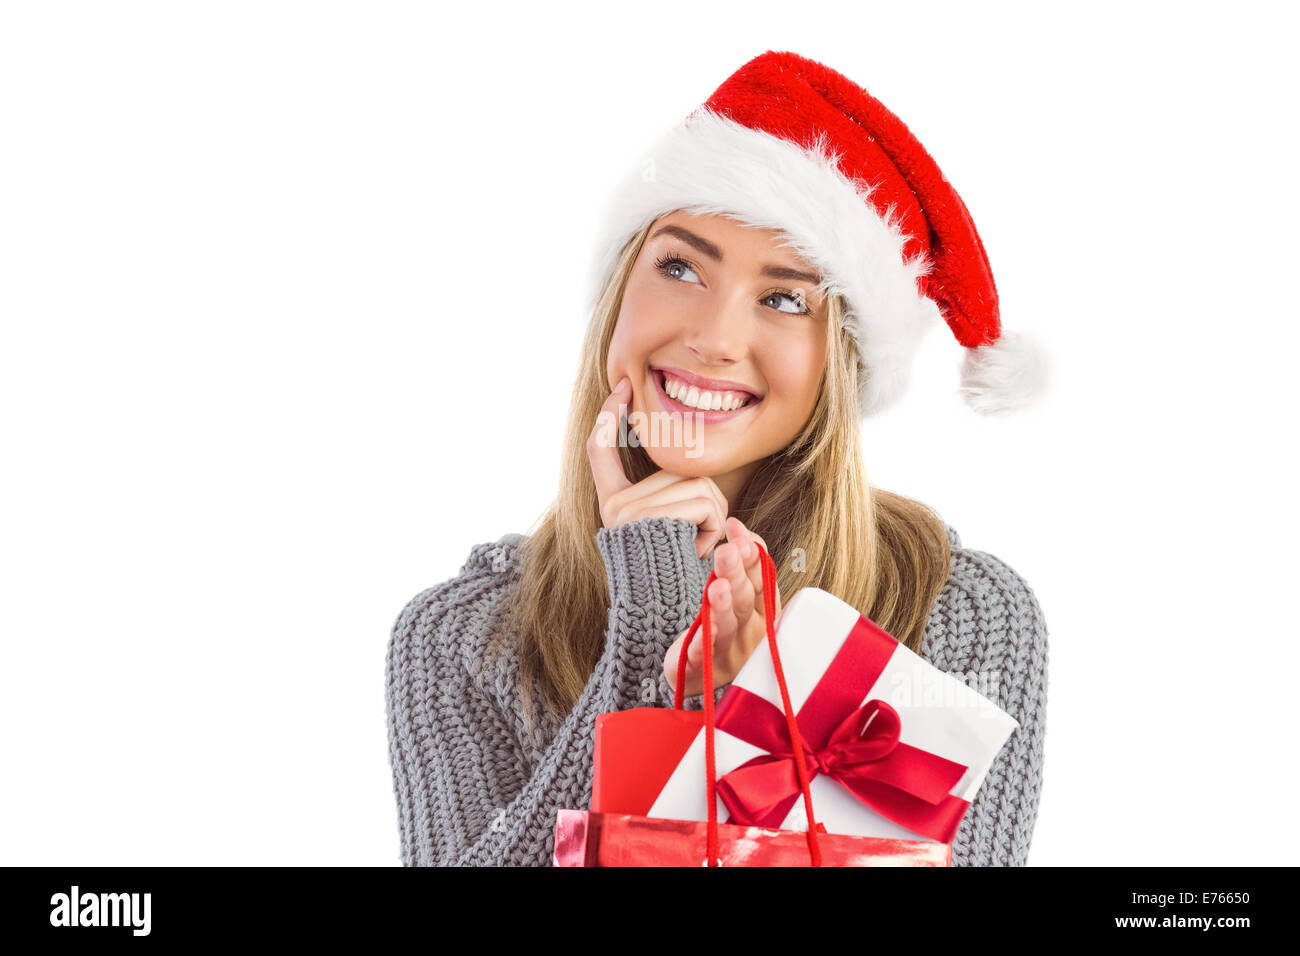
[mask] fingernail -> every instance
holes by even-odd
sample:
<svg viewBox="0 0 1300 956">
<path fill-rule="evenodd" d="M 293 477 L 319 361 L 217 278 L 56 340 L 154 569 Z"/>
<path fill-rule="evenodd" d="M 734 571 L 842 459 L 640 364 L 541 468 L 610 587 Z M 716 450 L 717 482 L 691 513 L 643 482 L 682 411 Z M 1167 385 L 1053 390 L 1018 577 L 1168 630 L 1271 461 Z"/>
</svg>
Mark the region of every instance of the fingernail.
<svg viewBox="0 0 1300 956">
<path fill-rule="evenodd" d="M 756 552 L 754 543 L 751 541 L 746 541 L 744 548 L 744 554 L 746 558 L 752 558 Z"/>
</svg>

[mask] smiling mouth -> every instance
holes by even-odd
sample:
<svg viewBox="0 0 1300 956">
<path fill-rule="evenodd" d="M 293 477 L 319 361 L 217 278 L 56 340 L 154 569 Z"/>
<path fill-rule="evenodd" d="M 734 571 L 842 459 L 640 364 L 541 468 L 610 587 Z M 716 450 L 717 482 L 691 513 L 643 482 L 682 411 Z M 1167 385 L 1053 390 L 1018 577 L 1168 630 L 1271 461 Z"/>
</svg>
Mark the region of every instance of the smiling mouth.
<svg viewBox="0 0 1300 956">
<path fill-rule="evenodd" d="M 651 373 L 659 389 L 669 401 L 689 411 L 710 413 L 719 416 L 738 412 L 756 405 L 762 401 L 762 397 L 742 390 L 729 390 L 713 392 L 709 390 L 701 390 L 695 386 L 689 386 L 660 369 L 651 368 Z"/>
</svg>

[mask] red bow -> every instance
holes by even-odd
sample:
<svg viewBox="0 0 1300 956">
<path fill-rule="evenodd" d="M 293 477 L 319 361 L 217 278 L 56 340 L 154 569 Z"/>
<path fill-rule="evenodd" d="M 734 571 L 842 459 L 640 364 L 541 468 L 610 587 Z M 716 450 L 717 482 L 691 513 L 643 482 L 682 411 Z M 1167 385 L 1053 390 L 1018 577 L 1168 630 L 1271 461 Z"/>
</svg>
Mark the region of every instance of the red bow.
<svg viewBox="0 0 1300 956">
<path fill-rule="evenodd" d="M 895 709 L 881 699 L 864 700 L 899 642 L 865 618 L 861 618 L 795 718 L 804 744 L 808 780 L 821 772 L 837 780 L 867 806 L 915 833 L 949 843 L 970 803 L 949 793 L 968 767 L 900 741 L 901 720 Z M 735 823 L 780 828 L 801 793 L 785 714 L 769 701 L 734 684 L 718 704 L 714 726 L 765 751 L 719 778 L 716 789 Z"/>
</svg>

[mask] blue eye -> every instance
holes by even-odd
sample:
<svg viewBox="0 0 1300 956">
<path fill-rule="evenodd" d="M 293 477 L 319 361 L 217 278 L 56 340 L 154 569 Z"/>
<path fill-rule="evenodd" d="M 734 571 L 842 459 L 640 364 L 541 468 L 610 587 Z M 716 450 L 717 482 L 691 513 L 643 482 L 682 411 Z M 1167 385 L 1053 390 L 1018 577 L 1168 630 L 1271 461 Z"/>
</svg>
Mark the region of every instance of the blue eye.
<svg viewBox="0 0 1300 956">
<path fill-rule="evenodd" d="M 767 302 L 773 299 L 783 299 L 794 305 L 795 309 L 784 309 L 778 308 L 777 311 L 785 312 L 788 314 L 811 314 L 811 311 L 806 304 L 801 298 L 789 293 L 783 292 L 773 292 L 764 297 L 763 302 Z"/>
<path fill-rule="evenodd" d="M 683 271 L 694 276 L 698 283 L 698 278 L 693 269 L 686 261 L 675 255 L 670 254 L 659 257 L 655 262 L 655 267 L 667 277 L 679 281 L 693 281 L 681 278 L 680 272 Z"/>
</svg>

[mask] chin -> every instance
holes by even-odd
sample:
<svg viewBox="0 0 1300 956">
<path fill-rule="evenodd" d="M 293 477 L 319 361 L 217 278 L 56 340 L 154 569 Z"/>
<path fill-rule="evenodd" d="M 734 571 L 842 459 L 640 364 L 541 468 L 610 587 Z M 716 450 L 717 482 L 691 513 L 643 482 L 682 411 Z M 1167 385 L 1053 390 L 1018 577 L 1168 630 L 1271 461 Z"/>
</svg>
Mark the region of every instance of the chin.
<svg viewBox="0 0 1300 956">
<path fill-rule="evenodd" d="M 700 447 L 660 447 L 645 447 L 648 457 L 662 470 L 688 477 L 706 477 L 727 472 L 730 466 L 704 453 Z"/>
</svg>

